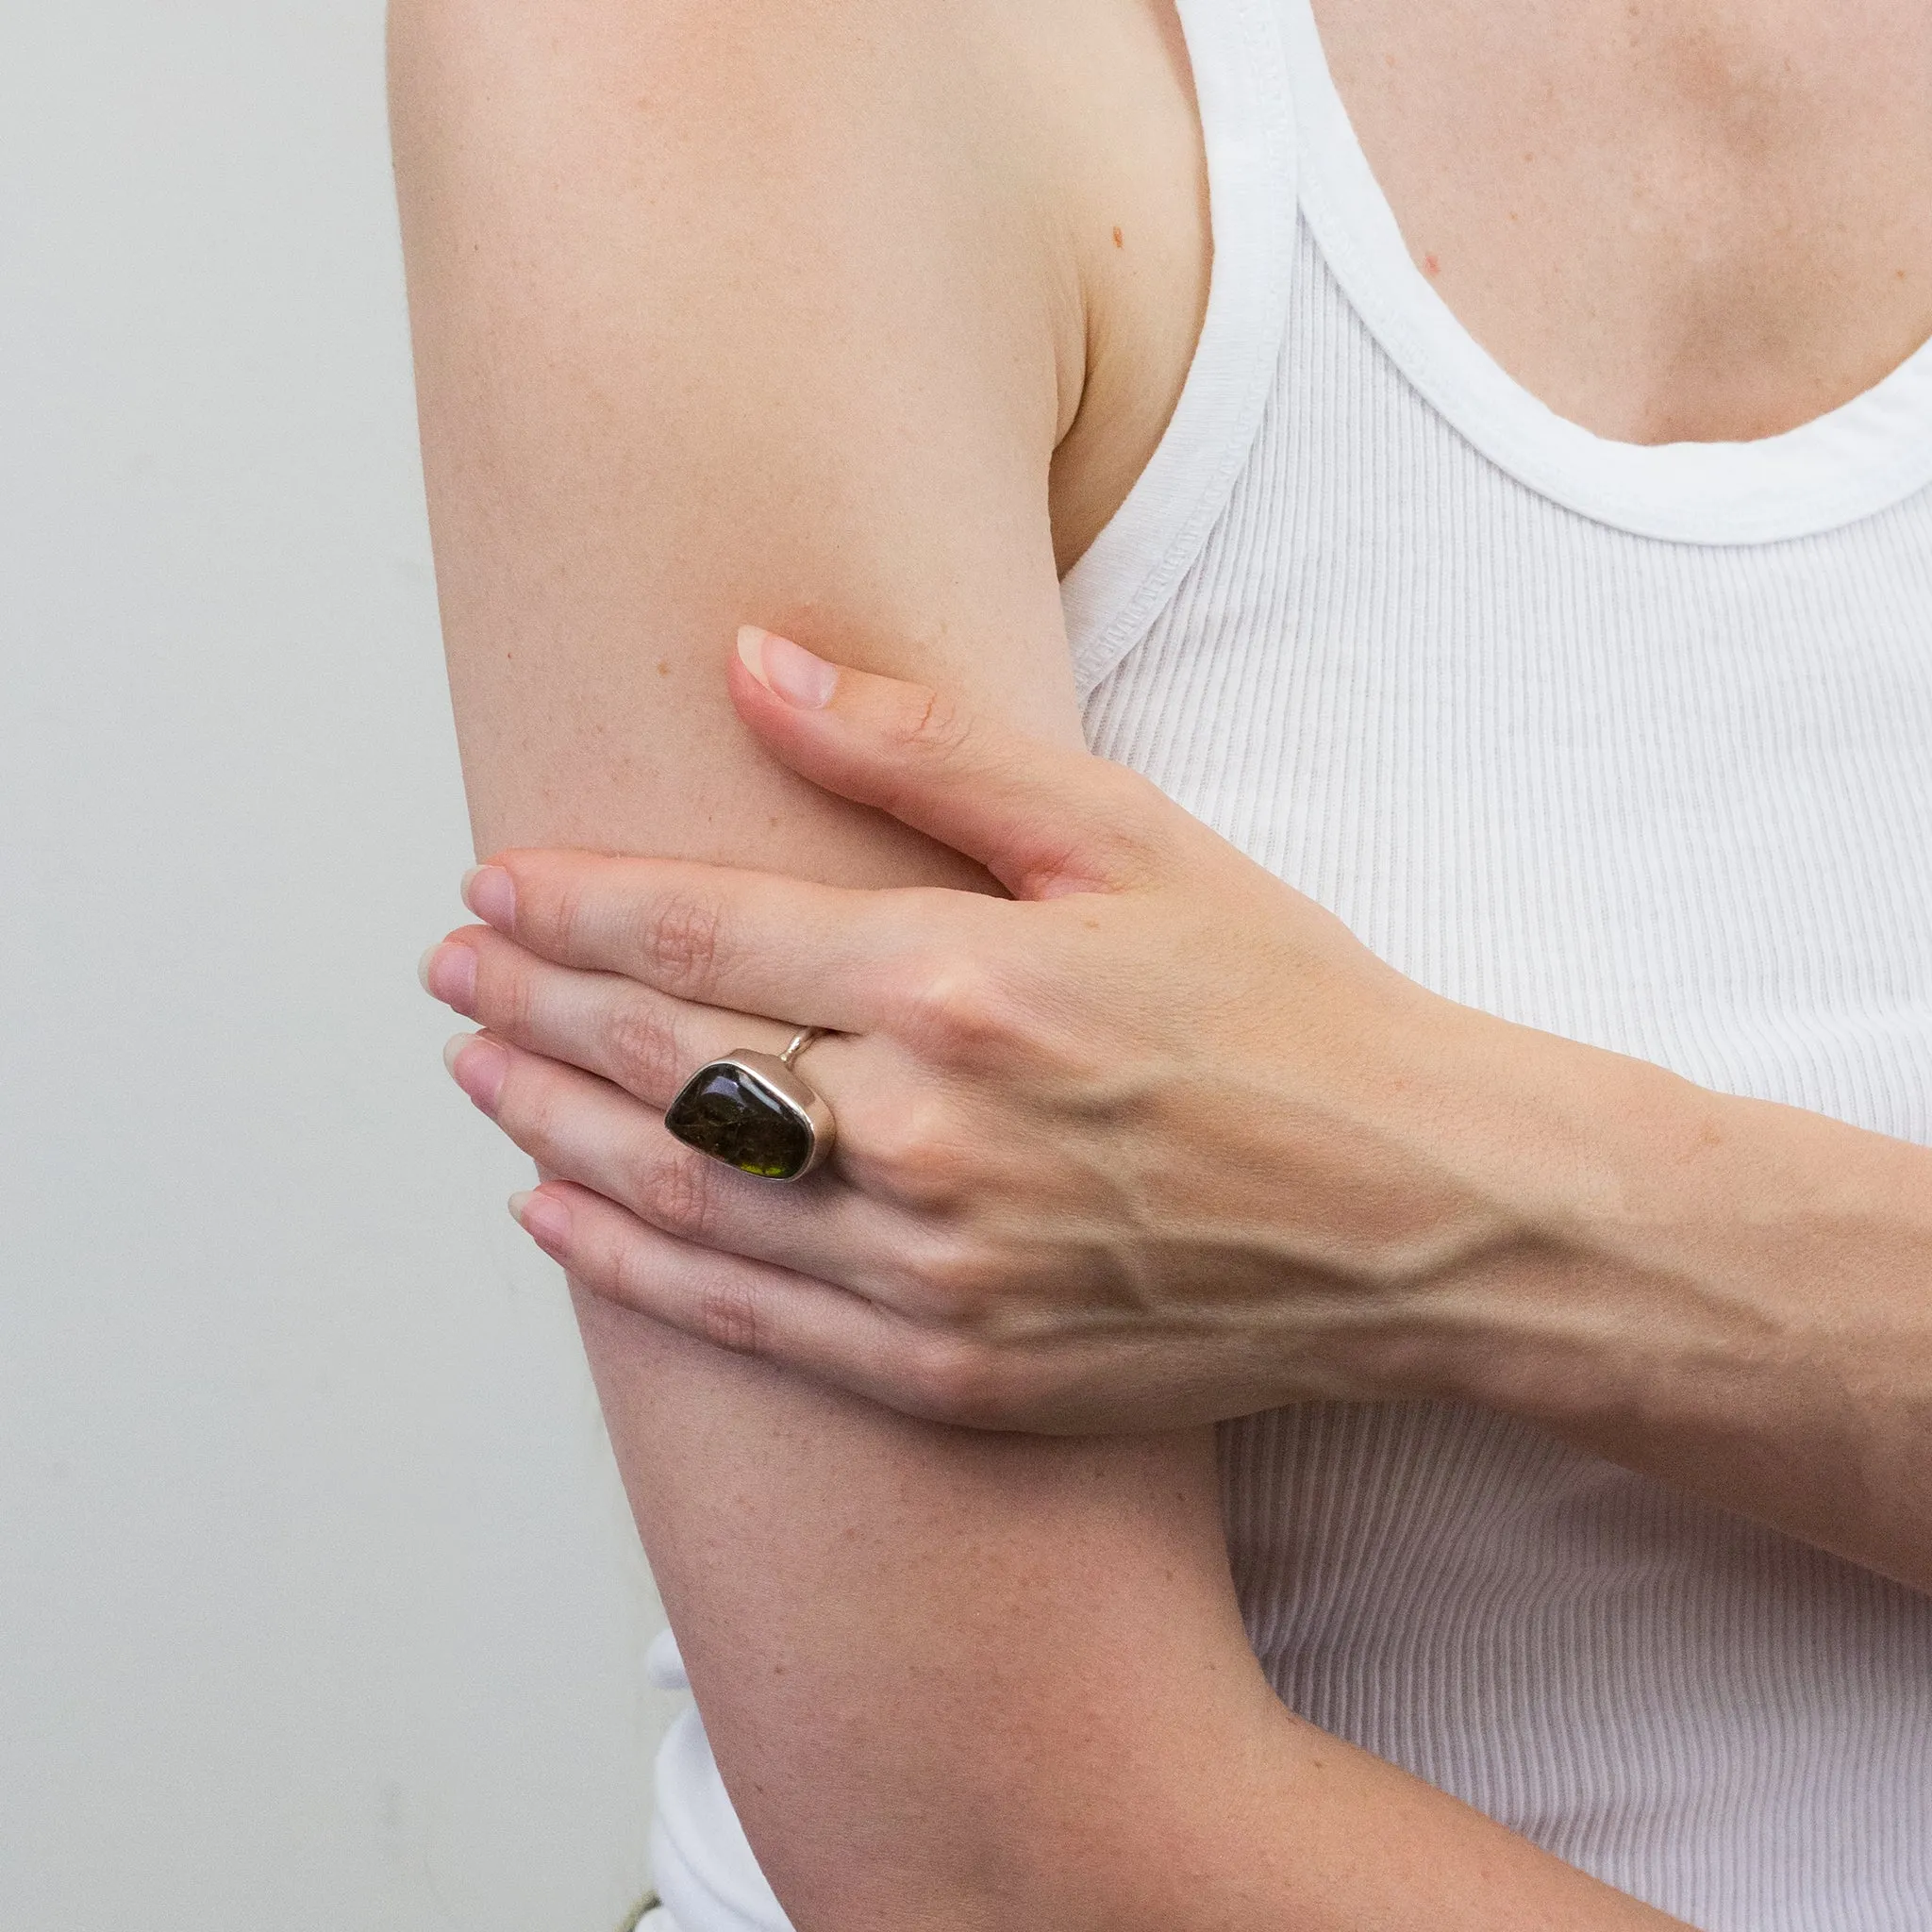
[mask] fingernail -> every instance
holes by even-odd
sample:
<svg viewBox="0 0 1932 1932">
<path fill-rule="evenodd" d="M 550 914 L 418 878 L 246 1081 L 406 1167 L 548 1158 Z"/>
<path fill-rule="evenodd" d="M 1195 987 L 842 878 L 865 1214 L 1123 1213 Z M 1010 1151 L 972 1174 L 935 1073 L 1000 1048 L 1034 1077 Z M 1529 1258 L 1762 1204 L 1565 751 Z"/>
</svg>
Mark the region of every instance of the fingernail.
<svg viewBox="0 0 1932 1932">
<path fill-rule="evenodd" d="M 741 661 L 757 680 L 767 689 L 772 689 L 763 667 L 762 655 L 764 642 L 771 634 L 757 626 L 748 625 L 740 627 L 737 636 L 737 647 Z"/>
<path fill-rule="evenodd" d="M 829 703 L 838 682 L 840 669 L 787 639 L 747 625 L 737 634 L 741 660 L 762 684 L 794 707 L 818 709 Z"/>
<path fill-rule="evenodd" d="M 512 1216 L 538 1245 L 556 1257 L 567 1246 L 570 1230 L 569 1210 L 554 1198 L 536 1191 L 523 1191 L 510 1196 L 508 1207 Z"/>
<path fill-rule="evenodd" d="M 426 992 L 467 1017 L 474 1017 L 478 963 L 475 950 L 466 945 L 445 941 L 431 946 L 424 955 L 419 965 L 419 977 Z"/>
<path fill-rule="evenodd" d="M 477 917 L 500 931 L 510 933 L 514 923 L 516 900 L 514 880 L 506 869 L 492 865 L 473 867 L 464 876 L 461 888 L 462 901 Z"/>
<path fill-rule="evenodd" d="M 444 1048 L 444 1063 L 452 1077 L 479 1109 L 493 1117 L 509 1064 L 509 1057 L 502 1047 L 475 1034 L 461 1034 L 452 1039 Z"/>
</svg>

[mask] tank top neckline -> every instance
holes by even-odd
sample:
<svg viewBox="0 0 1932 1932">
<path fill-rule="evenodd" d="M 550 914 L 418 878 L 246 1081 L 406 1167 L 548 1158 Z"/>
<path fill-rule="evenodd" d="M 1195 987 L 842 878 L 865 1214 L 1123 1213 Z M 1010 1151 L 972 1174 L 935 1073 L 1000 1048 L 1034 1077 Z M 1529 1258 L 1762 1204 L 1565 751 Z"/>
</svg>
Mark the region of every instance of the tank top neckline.
<svg viewBox="0 0 1932 1932">
<path fill-rule="evenodd" d="M 1214 254 L 1207 315 L 1178 403 L 1154 455 L 1117 512 L 1062 581 L 1062 601 L 1077 690 L 1084 700 L 1143 635 L 1201 550 L 1255 444 L 1280 357 L 1291 292 L 1298 213 L 1355 312 L 1404 378 L 1477 451 L 1532 491 L 1596 522 L 1643 538 L 1738 547 L 1807 538 L 1875 515 L 1932 485 L 1932 341 L 1865 393 L 1795 429 L 1758 441 L 1642 445 L 1612 441 L 1562 418 L 1516 382 L 1473 338 L 1415 265 L 1334 85 L 1309 0 L 1175 0 L 1194 80 L 1206 154 Z"/>
<path fill-rule="evenodd" d="M 1300 144 L 1300 204 L 1323 256 L 1365 325 L 1409 381 L 1470 442 L 1528 488 L 1593 520 L 1641 536 L 1699 544 L 1755 544 L 1810 536 L 1878 513 L 1932 483 L 1932 340 L 1865 392 L 1790 431 L 1749 441 L 1635 444 L 1602 437 L 1557 414 L 1509 375 L 1473 337 L 1417 267 L 1336 89 L 1309 0 L 1279 0 Z"/>
</svg>

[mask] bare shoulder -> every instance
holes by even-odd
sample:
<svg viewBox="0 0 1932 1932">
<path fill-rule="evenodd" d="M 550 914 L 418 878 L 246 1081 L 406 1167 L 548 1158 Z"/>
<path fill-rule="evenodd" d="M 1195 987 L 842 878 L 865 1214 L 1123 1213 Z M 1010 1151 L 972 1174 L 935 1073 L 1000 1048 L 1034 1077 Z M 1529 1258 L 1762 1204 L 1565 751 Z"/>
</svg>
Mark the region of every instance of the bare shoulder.
<svg viewBox="0 0 1932 1932">
<path fill-rule="evenodd" d="M 813 487 L 883 493 L 902 518 L 987 517 L 991 485 L 1008 519 L 989 539 L 1015 555 L 1015 515 L 1045 531 L 1051 568 L 1064 571 L 1130 487 L 1178 394 L 1206 293 L 1206 214 L 1198 134 L 1172 0 L 970 0 L 941 8 L 922 0 L 397 0 L 391 14 L 392 97 L 413 291 L 433 302 L 446 280 L 498 343 L 541 332 L 569 358 L 604 351 L 599 380 L 678 385 L 701 406 L 654 421 L 655 437 L 699 436 L 711 448 L 718 410 L 756 414 Z M 706 450 L 683 449 L 690 503 Z M 894 470 L 891 458 L 913 447 L 922 460 Z"/>
<path fill-rule="evenodd" d="M 843 379 L 848 354 L 874 370 L 992 352 L 988 323 L 1001 325 L 1002 388 L 1053 412 L 1046 297 L 1054 281 L 1051 225 L 1029 221 L 1048 161 L 1046 133 L 1017 110 L 1025 60 L 996 5 L 936 8 L 908 0 L 850 0 L 803 7 L 769 0 L 397 0 L 391 21 L 399 160 L 408 170 L 417 149 L 460 176 L 474 214 L 523 225 L 521 273 L 547 301 L 560 271 L 574 282 L 637 289 L 664 338 L 710 346 L 712 362 L 744 372 L 734 346 L 750 340 L 774 389 L 818 389 Z M 459 274 L 466 240 L 459 222 L 438 225 L 449 266 Z M 863 338 L 840 323 L 863 316 Z"/>
</svg>

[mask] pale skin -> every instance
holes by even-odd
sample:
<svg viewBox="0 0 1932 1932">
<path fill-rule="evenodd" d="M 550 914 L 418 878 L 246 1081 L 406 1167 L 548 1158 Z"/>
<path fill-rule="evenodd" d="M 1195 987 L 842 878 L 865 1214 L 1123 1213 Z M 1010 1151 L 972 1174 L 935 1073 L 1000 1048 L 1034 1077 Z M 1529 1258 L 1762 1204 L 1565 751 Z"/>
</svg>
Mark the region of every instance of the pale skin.
<svg viewBox="0 0 1932 1932">
<path fill-rule="evenodd" d="M 514 1204 L 526 1229 L 599 1292 L 714 1342 L 776 1361 L 915 1415 L 984 1428 L 1092 1434 L 1181 1426 L 1297 1401 L 1448 1397 L 1497 1407 L 1925 1590 L 1932 1590 L 1932 1151 L 1798 1110 L 1709 1092 L 1655 1067 L 1503 1022 L 1425 992 L 1129 772 L 974 720 L 923 687 L 836 668 L 754 629 L 731 682 L 741 717 L 791 769 L 970 852 L 1023 904 L 948 891 L 850 891 L 745 871 L 548 852 L 508 852 L 467 881 L 472 907 L 487 918 L 425 962 L 429 987 L 491 1030 L 451 1057 L 464 1090 L 558 1179 Z M 810 1062 L 843 1124 L 832 1173 L 791 1190 L 737 1174 L 667 1136 L 661 1115 L 689 1070 L 742 1045 L 777 1051 L 790 1029 L 765 1015 L 837 1029 Z"/>
<path fill-rule="evenodd" d="M 400 174 L 427 464 L 459 728 L 479 849 L 580 846 L 890 890 L 944 887 L 960 902 L 958 962 L 995 958 L 970 914 L 1041 933 L 1085 895 L 1107 919 L 1200 830 L 1144 799 L 1141 872 L 1121 878 L 1063 840 L 1055 892 L 1008 908 L 983 897 L 1041 819 L 1037 793 L 990 833 L 908 813 L 926 834 L 850 801 L 877 796 L 850 752 L 841 776 L 811 732 L 848 724 L 910 682 L 974 724 L 966 743 L 1025 743 L 1016 768 L 1060 773 L 1055 813 L 1122 780 L 1081 758 L 1056 575 L 1107 520 L 1157 439 L 1185 374 L 1208 270 L 1199 156 L 1184 62 L 1163 8 L 1091 1 L 1040 10 L 546 1 L 511 15 L 476 0 L 408 0 L 393 20 Z M 611 1166 L 662 1086 L 601 1058 L 622 1038 L 543 920 L 585 859 L 510 858 L 519 946 L 484 927 L 443 949 L 474 958 L 466 1003 L 509 1046 L 458 1071 L 560 1176 L 535 1197 L 566 1206 L 579 1318 L 637 1515 L 728 1783 L 763 1864 L 800 1929 L 905 1926 L 1607 1926 L 1667 1922 L 1285 1712 L 1259 1675 L 1234 1607 L 1218 1525 L 1210 1433 L 1053 1437 L 956 1428 L 897 1412 L 907 1391 L 875 1377 L 862 1397 L 836 1386 L 864 1351 L 825 1345 L 803 1369 L 681 1335 L 679 1308 L 745 1307 L 774 1258 L 807 1285 L 850 1275 L 880 1321 L 907 1319 L 889 1292 L 876 1221 L 821 1227 L 809 1256 L 750 1209 L 669 1234 L 647 1224 L 655 1205 L 705 1198 L 658 1152 Z M 1918 1452 L 1928 1372 L 1924 1152 L 1777 1108 L 1750 1108 L 1449 1008 L 1446 1016 L 1230 854 L 1224 904 L 1253 930 L 1255 973 L 1308 972 L 1329 993 L 1329 1039 L 1398 1011 L 1407 1048 L 1372 1108 L 1358 1091 L 1360 1174 L 1392 1152 L 1436 1182 L 1419 1223 L 1335 1178 L 1320 1225 L 1281 1226 L 1231 1199 L 1208 1247 L 1185 1230 L 1135 1252 L 1118 1234 L 1056 1250 L 1045 1212 L 972 1255 L 958 1241 L 926 1329 L 981 1339 L 1003 1279 L 1024 1294 L 1032 1332 L 1110 1309 L 1122 1280 L 1184 1307 L 1211 1279 L 1274 1311 L 1277 1344 L 1241 1361 L 1243 1407 L 1292 1392 L 1317 1359 L 1324 1391 L 1456 1391 L 1536 1415 L 1594 1446 L 1918 1583 L 1932 1517 Z M 1419 257 L 1499 360 L 1558 408 L 1609 435 L 1752 435 L 1856 394 L 1932 327 L 1932 38 L 1918 12 L 1886 6 L 1837 23 L 1827 60 L 1795 58 L 1795 12 L 1681 9 L 1651 32 L 1624 8 L 1403 10 L 1329 4 L 1321 21 L 1345 93 Z M 1018 1394 L 957 1348 L 904 1406 L 967 1421 L 1141 1430 L 1218 1415 L 1240 1349 L 1102 1349 L 1077 1377 L 1037 1374 Z M 653 960 L 606 953 L 629 999 L 670 1002 L 631 1041 L 770 1045 L 799 1012 L 750 982 L 651 985 Z M 829 1176 L 860 1208 L 930 1214 L 865 1168 L 864 1094 L 891 1052 L 890 1022 L 811 1050 L 836 1097 L 841 1056 L 870 1070 L 840 1100 L 847 1155 Z M 817 708 L 726 669 L 735 626 L 747 617 L 853 667 Z M 580 908 L 663 892 L 652 864 L 572 891 Z M 1540 1271 L 1568 1268 L 1593 1318 L 1548 1321 Z M 1476 1096 L 1482 1130 L 1445 1137 L 1435 1095 Z M 1025 1041 L 1027 1003 L 951 1007 Z M 1716 378 L 1743 328 L 1764 346 L 1746 382 Z M 1134 988 L 1124 977 L 1108 1051 L 1135 1051 Z M 1533 1126 L 1545 1152 L 1506 1189 L 1490 1184 Z M 1269 1013 L 1226 1015 L 1226 1046 L 1279 1034 Z M 1418 1319 L 1423 1288 L 1450 1283 L 1453 1321 Z M 1723 111 L 1793 88 L 1807 111 Z M 737 1287 L 691 1294 L 693 1269 L 741 1270 Z M 1044 1080 L 1024 1125 L 1049 1137 L 1056 1100 Z M 1050 946 L 998 955 L 1046 983 Z M 1122 1373 L 1121 1358 L 1176 1356 L 1176 1374 Z M 898 1053 L 897 1077 L 929 1076 L 944 1055 Z M 1497 90 L 1494 42 L 1506 41 L 1521 97 Z M 874 766 L 920 741 L 888 723 Z M 1292 1256 L 1273 1302 L 1259 1257 Z M 630 1074 L 634 1095 L 559 1063 Z M 747 974 L 770 946 L 715 951 Z"/>
</svg>

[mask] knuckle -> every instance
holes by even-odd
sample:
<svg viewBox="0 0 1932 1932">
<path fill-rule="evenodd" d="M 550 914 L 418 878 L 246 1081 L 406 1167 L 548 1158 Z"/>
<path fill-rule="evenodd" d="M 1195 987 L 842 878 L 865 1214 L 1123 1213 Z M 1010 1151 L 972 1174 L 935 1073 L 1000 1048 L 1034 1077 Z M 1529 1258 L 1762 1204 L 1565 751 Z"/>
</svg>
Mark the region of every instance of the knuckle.
<svg viewBox="0 0 1932 1932">
<path fill-rule="evenodd" d="M 641 917 L 634 938 L 634 950 L 652 982 L 671 987 L 701 987 L 708 983 L 721 951 L 722 923 L 716 907 L 689 893 L 676 893 L 659 902 Z"/>
<path fill-rule="evenodd" d="M 1174 868 L 1174 833 L 1177 821 L 1172 801 L 1142 774 L 1105 758 L 1089 758 L 1084 770 L 1082 808 L 1064 828 L 1060 841 L 1044 848 L 1056 870 L 1071 879 L 1084 880 L 1088 890 L 1110 891 L 1149 882 Z"/>
<path fill-rule="evenodd" d="M 1002 974 L 984 958 L 954 955 L 914 967 L 906 997 L 906 1026 L 911 1044 L 942 1064 L 967 1058 L 976 1064 L 1003 1041 L 1008 1030 L 1009 1003 Z"/>
<path fill-rule="evenodd" d="M 606 1045 L 610 1066 L 619 1083 L 635 1093 L 655 1092 L 674 1083 L 681 1061 L 675 1029 L 664 1012 L 652 1002 L 634 996 L 623 999 L 610 1015 L 606 1024 Z"/>
<path fill-rule="evenodd" d="M 548 1165 L 560 1166 L 564 1143 L 559 1091 L 543 1062 L 513 1057 L 498 1094 L 493 1119 L 519 1147 Z"/>
<path fill-rule="evenodd" d="M 583 877 L 568 869 L 561 877 L 551 882 L 549 891 L 541 893 L 530 891 L 531 881 L 518 877 L 519 942 L 535 945 L 557 958 L 570 960 L 585 950 L 587 918 Z"/>
<path fill-rule="evenodd" d="M 899 735 L 906 750 L 923 758 L 948 758 L 957 755 L 974 735 L 971 714 L 954 698 L 941 691 L 922 689 L 910 694 L 899 720 Z"/>
<path fill-rule="evenodd" d="M 942 1108 L 929 1100 L 896 1108 L 884 1118 L 866 1123 L 856 1140 L 855 1151 L 862 1146 L 868 1179 L 889 1199 L 921 1213 L 939 1216 L 958 1205 L 969 1184 L 969 1160 L 959 1139 L 949 1127 Z"/>
<path fill-rule="evenodd" d="M 666 1231 L 687 1240 L 702 1240 L 711 1229 L 716 1212 L 717 1195 L 709 1162 L 703 1157 L 667 1158 L 655 1152 L 641 1158 L 636 1192 L 646 1218 Z"/>
<path fill-rule="evenodd" d="M 536 991 L 531 974 L 522 958 L 507 949 L 485 945 L 478 947 L 476 1018 L 489 1027 L 522 1041 L 529 1039 L 535 1015 Z"/>
<path fill-rule="evenodd" d="M 1155 834 L 1161 821 L 1173 814 L 1173 802 L 1147 774 L 1111 758 L 1094 759 L 1096 781 L 1114 805 L 1116 828 L 1122 838 L 1142 842 Z"/>
<path fill-rule="evenodd" d="M 738 1355 L 756 1356 L 760 1352 L 760 1326 L 757 1293 L 743 1273 L 726 1269 L 708 1277 L 699 1287 L 695 1295 L 694 1326 L 702 1339 Z"/>
<path fill-rule="evenodd" d="M 1142 880 L 1176 874 L 1184 857 L 1175 847 L 1173 820 L 1161 808 L 1172 804 L 1143 774 L 1124 769 L 1118 784 L 1120 802 L 1107 834 L 1117 867 L 1134 879 Z"/>
</svg>

